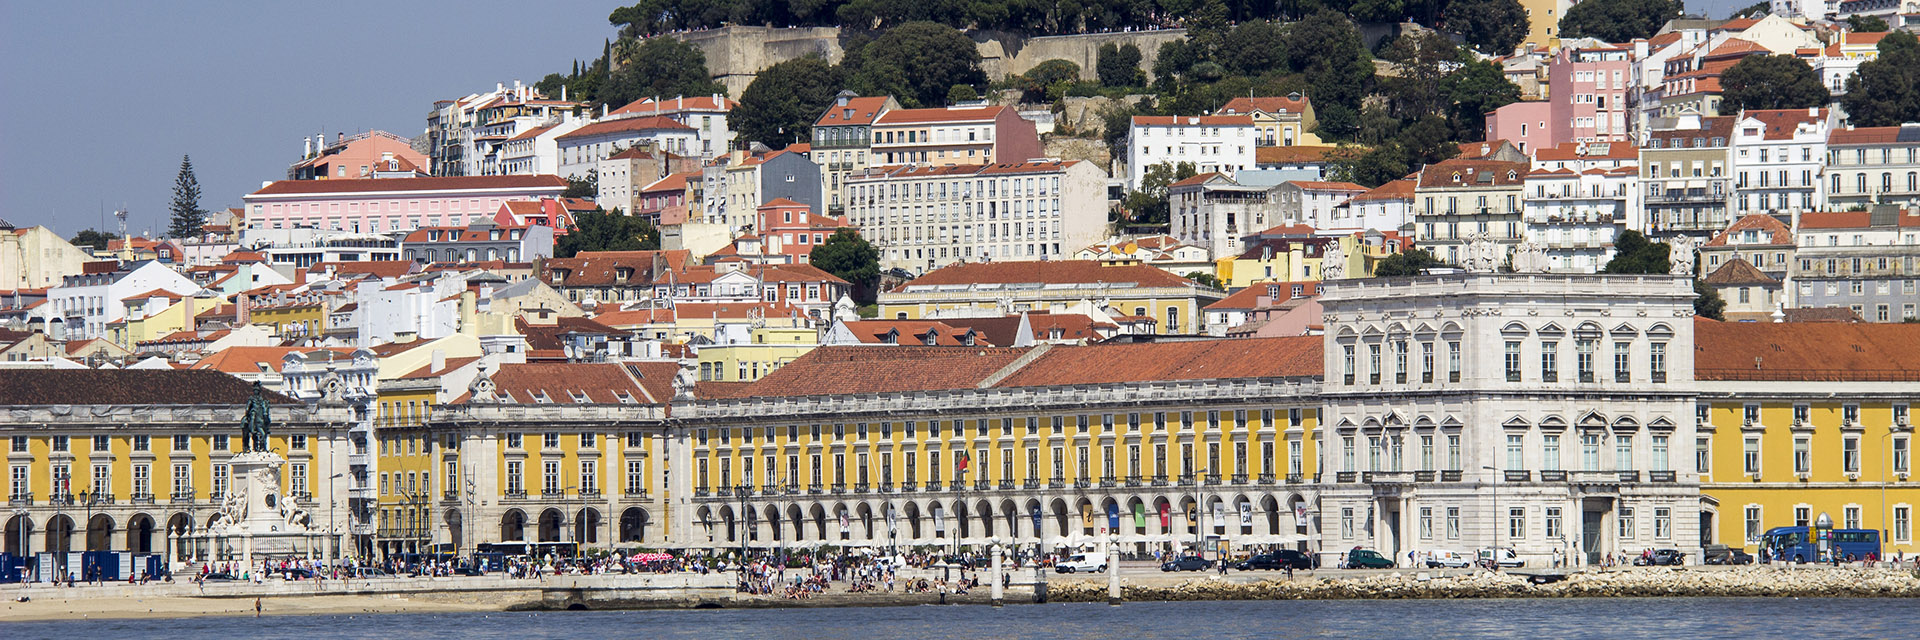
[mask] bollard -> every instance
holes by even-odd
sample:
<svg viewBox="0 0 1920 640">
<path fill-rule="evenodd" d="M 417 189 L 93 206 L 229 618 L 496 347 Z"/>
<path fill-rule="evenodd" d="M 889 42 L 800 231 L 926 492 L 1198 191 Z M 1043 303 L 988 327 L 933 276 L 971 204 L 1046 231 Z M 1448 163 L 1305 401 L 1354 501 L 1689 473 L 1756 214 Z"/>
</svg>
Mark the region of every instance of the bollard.
<svg viewBox="0 0 1920 640">
<path fill-rule="evenodd" d="M 991 604 L 995 607 L 1001 607 L 1004 603 L 1004 587 L 1002 578 L 1003 572 L 1001 564 L 1004 553 L 1002 547 L 995 543 L 992 550 L 990 577 L 992 583 L 991 592 Z"/>
<path fill-rule="evenodd" d="M 1121 602 L 1121 591 L 1119 575 L 1119 559 L 1117 555 L 1117 546 L 1110 544 L 1106 560 L 1108 568 L 1108 605 L 1117 607 Z"/>
</svg>

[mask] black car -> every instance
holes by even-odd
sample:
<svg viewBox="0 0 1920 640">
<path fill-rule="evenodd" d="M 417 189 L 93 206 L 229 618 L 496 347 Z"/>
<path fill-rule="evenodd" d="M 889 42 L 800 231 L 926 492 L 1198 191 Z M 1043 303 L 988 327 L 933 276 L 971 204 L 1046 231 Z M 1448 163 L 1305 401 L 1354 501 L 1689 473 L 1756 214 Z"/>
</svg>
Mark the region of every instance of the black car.
<svg viewBox="0 0 1920 640">
<path fill-rule="evenodd" d="M 276 571 L 283 579 L 290 580 L 298 580 L 311 579 L 315 577 L 313 572 L 307 569 L 301 568 L 287 568 Z"/>
<path fill-rule="evenodd" d="M 1164 572 L 1185 571 L 1204 571 L 1213 566 L 1213 562 L 1197 556 L 1186 556 L 1162 564 L 1160 569 Z"/>
<path fill-rule="evenodd" d="M 1235 569 L 1244 571 L 1249 570 L 1313 569 L 1315 562 L 1313 558 L 1302 552 L 1294 550 L 1283 550 L 1272 553 L 1257 555 L 1234 565 Z"/>
<path fill-rule="evenodd" d="M 484 572 L 478 567 L 469 565 L 461 565 L 453 570 L 453 574 L 459 576 L 467 576 L 472 577 L 483 576 Z"/>
<path fill-rule="evenodd" d="M 1754 556 L 1741 549 L 1727 547 L 1723 545 L 1710 545 L 1703 550 L 1703 563 L 1710 565 L 1738 565 L 1753 564 Z"/>
<path fill-rule="evenodd" d="M 1637 557 L 1633 563 L 1638 566 L 1679 566 L 1684 564 L 1684 553 L 1674 549 L 1655 549 L 1650 554 Z"/>
</svg>

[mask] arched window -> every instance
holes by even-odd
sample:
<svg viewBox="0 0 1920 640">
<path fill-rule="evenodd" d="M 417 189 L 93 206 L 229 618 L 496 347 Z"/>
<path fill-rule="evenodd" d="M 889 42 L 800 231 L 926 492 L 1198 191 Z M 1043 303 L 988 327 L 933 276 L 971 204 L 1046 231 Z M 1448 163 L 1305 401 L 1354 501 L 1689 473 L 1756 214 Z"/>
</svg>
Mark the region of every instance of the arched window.
<svg viewBox="0 0 1920 640">
<path fill-rule="evenodd" d="M 1893 190 L 1893 180 L 1891 172 L 1882 172 L 1882 192 L 1889 192 Z"/>
</svg>

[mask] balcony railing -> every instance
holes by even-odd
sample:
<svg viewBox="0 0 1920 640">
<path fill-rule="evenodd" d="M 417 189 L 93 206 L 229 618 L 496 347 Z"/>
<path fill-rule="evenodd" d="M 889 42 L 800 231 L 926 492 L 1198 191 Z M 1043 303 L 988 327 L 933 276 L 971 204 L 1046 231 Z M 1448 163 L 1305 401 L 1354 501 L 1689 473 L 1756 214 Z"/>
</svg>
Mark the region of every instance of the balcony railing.
<svg viewBox="0 0 1920 640">
<path fill-rule="evenodd" d="M 837 482 L 832 484 L 831 489 L 832 493 L 839 494 L 845 493 L 847 489 L 845 482 Z"/>
<path fill-rule="evenodd" d="M 712 493 L 710 489 L 704 488 L 696 488 L 694 491 L 694 497 L 699 498 L 709 497 Z"/>
<path fill-rule="evenodd" d="M 1103 476 L 1100 481 L 1100 486 L 1103 488 L 1112 488 L 1118 486 L 1117 477 L 1108 475 L 1110 476 Z"/>
<path fill-rule="evenodd" d="M 1004 490 L 1013 490 L 1015 487 L 1015 482 L 1011 479 L 1002 479 L 999 483 L 999 489 Z"/>
<path fill-rule="evenodd" d="M 1154 487 L 1164 487 L 1169 486 L 1169 484 L 1167 476 L 1163 474 L 1157 474 L 1153 476 L 1152 485 Z"/>
<path fill-rule="evenodd" d="M 170 494 L 169 499 L 171 504 L 193 504 L 195 500 L 195 494 L 189 489 L 184 491 L 175 491 Z"/>
<path fill-rule="evenodd" d="M 1237 485 L 1243 485 L 1248 483 L 1249 475 L 1245 473 L 1236 473 L 1231 476 L 1231 483 Z"/>
<path fill-rule="evenodd" d="M 1651 471 L 1647 473 L 1649 481 L 1655 483 L 1672 483 L 1677 481 L 1677 473 L 1673 471 Z"/>
<path fill-rule="evenodd" d="M 816 495 L 824 493 L 824 485 L 816 482 L 808 484 L 808 493 L 811 495 Z"/>
<path fill-rule="evenodd" d="M 871 492 L 871 484 L 867 482 L 859 482 L 855 484 L 855 493 L 860 494 L 865 494 Z"/>
<path fill-rule="evenodd" d="M 149 505 L 154 504 L 155 498 L 153 494 L 149 492 L 139 492 L 133 494 L 130 499 L 132 504 L 145 504 Z"/>
<path fill-rule="evenodd" d="M 1177 482 L 1177 486 L 1192 486 L 1195 484 L 1196 480 L 1194 476 L 1190 474 L 1184 474 L 1178 477 Z"/>
<path fill-rule="evenodd" d="M 973 484 L 973 489 L 981 491 L 991 490 L 993 486 L 991 481 L 984 479 L 978 479 Z M 1011 488 L 1010 486 L 1005 488 Z"/>
<path fill-rule="evenodd" d="M 1532 476 L 1531 472 L 1526 470 L 1504 470 L 1502 479 L 1506 482 L 1530 482 Z"/>
<path fill-rule="evenodd" d="M 1078 490 L 1084 490 L 1092 488 L 1092 481 L 1088 479 L 1083 478 L 1074 480 L 1074 488 Z"/>
<path fill-rule="evenodd" d="M 1125 486 L 1131 488 L 1136 488 L 1144 485 L 1144 481 L 1142 477 L 1138 475 L 1128 475 L 1125 480 Z"/>
<path fill-rule="evenodd" d="M 1336 483 L 1352 483 L 1358 481 L 1358 473 L 1350 471 L 1343 471 L 1339 472 L 1336 472 Z"/>
<path fill-rule="evenodd" d="M 25 495 L 17 494 L 9 496 L 9 506 L 32 506 L 34 502 L 34 498 L 30 495 Z"/>
<path fill-rule="evenodd" d="M 1258 484 L 1267 485 L 1271 485 L 1276 483 L 1276 476 L 1272 473 L 1262 473 L 1258 475 L 1256 480 Z"/>
<path fill-rule="evenodd" d="M 524 489 L 509 489 L 503 493 L 504 498 L 512 500 L 523 500 L 527 499 L 528 495 Z"/>
<path fill-rule="evenodd" d="M 1441 473 L 1441 482 L 1457 482 L 1462 480 L 1463 472 L 1459 470 L 1443 470 Z"/>
<path fill-rule="evenodd" d="M 1028 478 L 1023 483 L 1023 488 L 1027 490 L 1035 490 L 1040 488 L 1041 481 L 1036 478 Z M 1054 478 L 1051 482 L 1051 488 L 1057 489 L 1064 486 L 1064 481 L 1059 478 Z"/>
<path fill-rule="evenodd" d="M 1567 472 L 1560 470 L 1544 470 L 1540 472 L 1540 478 L 1541 482 L 1565 482 L 1567 478 Z"/>
<path fill-rule="evenodd" d="M 1304 474 L 1298 473 L 1290 473 L 1286 475 L 1285 480 L 1287 484 L 1301 484 L 1305 482 Z"/>
<path fill-rule="evenodd" d="M 1640 482 L 1640 471 L 1618 471 L 1619 477 L 1621 483 L 1626 484 L 1636 483 Z"/>
</svg>

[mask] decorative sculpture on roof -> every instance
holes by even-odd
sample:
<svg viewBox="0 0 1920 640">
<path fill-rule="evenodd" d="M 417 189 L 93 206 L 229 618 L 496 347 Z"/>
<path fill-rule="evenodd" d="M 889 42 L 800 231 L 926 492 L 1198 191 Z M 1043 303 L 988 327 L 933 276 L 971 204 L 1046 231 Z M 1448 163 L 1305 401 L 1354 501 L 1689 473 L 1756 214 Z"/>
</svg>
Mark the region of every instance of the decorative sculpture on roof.
<svg viewBox="0 0 1920 640">
<path fill-rule="evenodd" d="M 1517 273 L 1544 273 L 1550 270 L 1550 263 L 1542 246 L 1530 240 L 1522 240 L 1515 248 L 1512 258 L 1512 270 Z"/>
<path fill-rule="evenodd" d="M 242 422 L 242 438 L 243 452 L 268 452 L 268 438 L 271 426 L 270 408 L 265 396 L 262 384 L 257 381 L 253 383 L 252 395 L 249 400 Z"/>
<path fill-rule="evenodd" d="M 695 360 L 681 360 L 680 369 L 674 380 L 675 401 L 690 401 L 695 399 L 694 390 L 698 378 Z"/>
<path fill-rule="evenodd" d="M 1336 239 L 1328 245 L 1326 251 L 1322 254 L 1321 264 L 1322 280 L 1328 280 L 1344 279 L 1347 260 L 1339 240 Z"/>
<path fill-rule="evenodd" d="M 1494 242 L 1490 234 L 1471 234 L 1465 237 L 1467 241 L 1465 264 L 1466 270 L 1476 273 L 1491 273 L 1497 271 L 1500 263 L 1500 246 Z"/>
<path fill-rule="evenodd" d="M 1681 235 L 1675 237 L 1669 241 L 1670 247 L 1670 274 L 1691 276 L 1694 270 L 1695 250 L 1693 237 Z"/>
<path fill-rule="evenodd" d="M 861 320 L 858 312 L 857 305 L 853 302 L 849 296 L 843 294 L 834 304 L 834 308 L 833 315 L 835 320 L 842 322 L 851 322 Z"/>
</svg>

